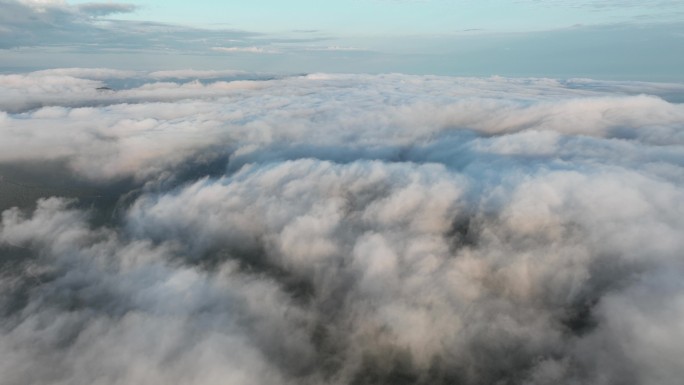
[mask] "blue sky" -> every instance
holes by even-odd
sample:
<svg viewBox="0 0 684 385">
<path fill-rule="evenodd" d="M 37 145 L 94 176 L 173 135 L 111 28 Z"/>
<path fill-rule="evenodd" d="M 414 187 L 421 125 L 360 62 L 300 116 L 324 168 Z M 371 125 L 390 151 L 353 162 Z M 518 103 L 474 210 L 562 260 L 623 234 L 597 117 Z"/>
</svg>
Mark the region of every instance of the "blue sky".
<svg viewBox="0 0 684 385">
<path fill-rule="evenodd" d="M 488 75 L 614 78 L 646 80 L 684 80 L 680 68 L 684 68 L 684 0 L 637 1 L 633 0 L 371 0 L 325 1 L 300 0 L 286 1 L 265 0 L 233 1 L 206 0 L 189 2 L 177 0 L 159 1 L 104 2 L 48 0 L 0 0 L 0 53 L 4 57 L 0 70 L 39 69 L 48 66 L 100 66 L 136 69 L 169 69 L 177 68 L 224 69 L 276 72 L 400 72 L 426 74 L 480 76 Z"/>
</svg>

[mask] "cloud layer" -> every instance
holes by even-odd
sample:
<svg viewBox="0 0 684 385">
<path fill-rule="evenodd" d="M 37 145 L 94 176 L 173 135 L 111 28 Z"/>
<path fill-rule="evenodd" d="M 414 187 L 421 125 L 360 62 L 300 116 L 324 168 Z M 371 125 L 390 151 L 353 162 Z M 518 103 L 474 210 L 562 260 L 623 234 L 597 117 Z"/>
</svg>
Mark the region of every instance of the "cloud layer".
<svg viewBox="0 0 684 385">
<path fill-rule="evenodd" d="M 448 384 L 678 384 L 684 374 L 677 358 L 684 354 L 684 286 L 681 281 L 684 220 L 684 105 L 677 103 L 682 85 L 575 80 L 344 75 L 315 74 L 271 79 L 230 71 L 130 72 L 76 68 L 0 76 L 0 188 L 2 193 L 0 323 L 0 375 L 7 384 L 139 383 L 230 384 Z"/>
</svg>

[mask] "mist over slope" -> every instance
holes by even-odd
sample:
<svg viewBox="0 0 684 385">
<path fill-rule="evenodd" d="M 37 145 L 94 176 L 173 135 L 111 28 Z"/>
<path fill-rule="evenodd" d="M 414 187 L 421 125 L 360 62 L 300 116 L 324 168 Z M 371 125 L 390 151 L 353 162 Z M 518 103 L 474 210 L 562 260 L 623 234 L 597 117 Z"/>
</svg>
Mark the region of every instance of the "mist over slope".
<svg viewBox="0 0 684 385">
<path fill-rule="evenodd" d="M 8 384 L 681 384 L 684 348 L 684 142 L 684 85 L 571 79 L 458 78 L 398 75 L 312 75 L 281 77 L 230 72 L 172 71 L 149 73 L 96 69 L 60 69 L 0 77 L 0 318 L 0 379 Z"/>
</svg>

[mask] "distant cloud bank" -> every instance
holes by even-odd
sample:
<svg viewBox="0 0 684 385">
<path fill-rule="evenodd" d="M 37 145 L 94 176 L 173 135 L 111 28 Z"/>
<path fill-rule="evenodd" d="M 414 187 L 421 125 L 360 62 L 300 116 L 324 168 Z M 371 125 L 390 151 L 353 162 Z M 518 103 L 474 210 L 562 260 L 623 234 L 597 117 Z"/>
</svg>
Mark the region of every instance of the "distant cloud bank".
<svg viewBox="0 0 684 385">
<path fill-rule="evenodd" d="M 680 384 L 684 369 L 677 358 L 684 356 L 684 237 L 684 88 L 681 84 L 532 78 L 309 74 L 300 76 L 275 76 L 234 71 L 124 71 L 101 68 L 70 68 L 0 75 L 0 353 L 2 384 L 497 384 Z"/>
</svg>

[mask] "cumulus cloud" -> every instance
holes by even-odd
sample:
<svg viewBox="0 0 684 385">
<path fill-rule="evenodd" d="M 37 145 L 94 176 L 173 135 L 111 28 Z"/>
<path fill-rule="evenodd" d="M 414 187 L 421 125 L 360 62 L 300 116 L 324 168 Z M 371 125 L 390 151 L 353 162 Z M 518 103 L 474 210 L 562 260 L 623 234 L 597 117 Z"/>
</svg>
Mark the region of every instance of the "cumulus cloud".
<svg viewBox="0 0 684 385">
<path fill-rule="evenodd" d="M 67 69 L 0 76 L 0 191 L 2 199 L 0 307 L 0 375 L 9 384 L 43 383 L 340 384 L 464 383 L 543 384 L 679 384 L 683 372 L 675 358 L 684 355 L 682 261 L 684 221 L 684 106 L 671 100 L 684 91 L 679 84 L 540 79 L 466 78 L 396 75 L 311 75 L 244 80 L 231 71 L 121 72 L 102 69 Z"/>
<path fill-rule="evenodd" d="M 276 341 L 268 341 L 269 336 L 281 329 L 294 332 L 307 322 L 305 313 L 297 312 L 272 282 L 245 277 L 227 264 L 210 273 L 168 264 L 168 258 L 175 253 L 173 244 L 153 245 L 149 242 L 126 242 L 110 229 L 89 230 L 84 213 L 69 208 L 69 201 L 52 198 L 38 201 L 36 211 L 28 218 L 16 210 L 4 211 L 2 219 L 2 242 L 17 247 L 29 244 L 45 255 L 21 256 L 3 271 L 9 280 L 3 280 L 2 291 L 3 324 L 1 333 L 3 362 L 0 366 L 4 382 L 9 384 L 38 383 L 132 382 L 209 384 L 230 383 L 242 384 L 283 382 L 279 370 L 267 362 L 268 350 L 275 354 L 280 346 L 291 344 L 286 350 L 307 355 L 306 347 L 297 346 L 304 336 L 294 334 Z M 24 290 L 31 295 L 31 305 L 23 309 L 16 303 Z M 254 329 L 257 339 L 250 339 L 248 329 Z M 269 345 L 260 350 L 257 340 Z"/>
</svg>

